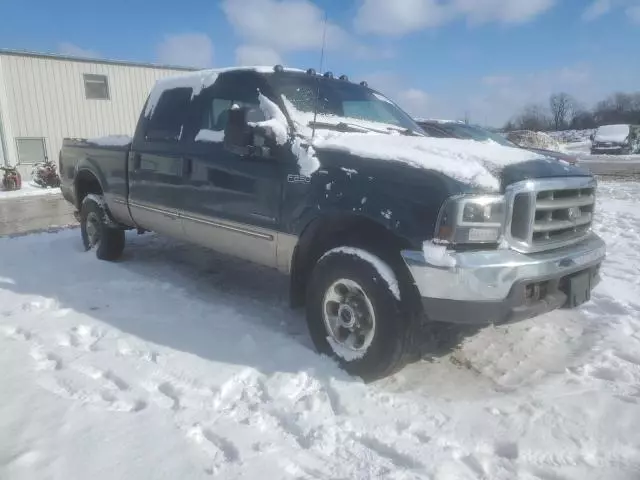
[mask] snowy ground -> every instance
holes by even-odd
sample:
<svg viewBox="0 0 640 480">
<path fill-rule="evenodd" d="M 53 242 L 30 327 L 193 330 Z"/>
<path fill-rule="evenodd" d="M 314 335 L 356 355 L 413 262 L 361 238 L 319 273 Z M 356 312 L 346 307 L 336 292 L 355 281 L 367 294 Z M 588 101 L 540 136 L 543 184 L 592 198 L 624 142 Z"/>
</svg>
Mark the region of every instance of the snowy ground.
<svg viewBox="0 0 640 480">
<path fill-rule="evenodd" d="M 18 198 L 23 197 L 29 196 L 48 195 L 55 195 L 60 194 L 60 188 L 43 188 L 29 182 L 24 181 L 20 190 L 9 191 L 5 191 L 0 188 L 0 201 L 4 199 Z"/>
<path fill-rule="evenodd" d="M 628 480 L 640 478 L 640 237 L 639 183 L 601 183 L 597 228 L 608 242 L 609 256 L 593 301 L 577 311 L 561 311 L 509 327 L 485 329 L 448 357 L 414 365 L 392 378 L 366 386 L 311 350 L 303 317 L 286 309 L 286 280 L 275 274 L 152 235 L 129 236 L 126 258 L 116 265 L 97 261 L 93 254 L 82 253 L 78 230 L 0 240 L 0 479 L 136 479 L 259 478 L 358 479 L 370 478 L 456 480 L 478 479 L 569 480 L 602 479 Z"/>
</svg>

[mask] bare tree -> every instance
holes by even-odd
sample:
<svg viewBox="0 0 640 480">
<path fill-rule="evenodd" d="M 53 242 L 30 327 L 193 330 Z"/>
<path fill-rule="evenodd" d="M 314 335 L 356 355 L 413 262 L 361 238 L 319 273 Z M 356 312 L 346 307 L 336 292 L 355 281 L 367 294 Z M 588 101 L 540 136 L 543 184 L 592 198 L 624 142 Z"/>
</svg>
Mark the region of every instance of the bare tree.
<svg viewBox="0 0 640 480">
<path fill-rule="evenodd" d="M 543 106 L 535 104 L 531 104 L 526 106 L 520 115 L 510 121 L 510 125 L 513 129 L 520 130 L 545 131 L 549 129 L 550 125 L 550 120 Z"/>
<path fill-rule="evenodd" d="M 553 123 L 556 131 L 559 130 L 567 124 L 567 119 L 572 116 L 574 109 L 575 102 L 569 94 L 563 92 L 551 95 L 550 100 L 550 107 Z"/>
</svg>

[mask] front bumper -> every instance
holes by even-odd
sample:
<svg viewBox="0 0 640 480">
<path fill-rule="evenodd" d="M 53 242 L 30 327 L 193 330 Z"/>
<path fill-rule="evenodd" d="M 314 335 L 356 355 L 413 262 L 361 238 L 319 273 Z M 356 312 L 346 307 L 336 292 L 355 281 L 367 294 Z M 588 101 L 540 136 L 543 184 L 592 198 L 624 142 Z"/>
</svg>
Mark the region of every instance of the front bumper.
<svg viewBox="0 0 640 480">
<path fill-rule="evenodd" d="M 501 324 L 530 318 L 567 305 L 567 285 L 571 277 L 580 273 L 589 273 L 591 289 L 599 282 L 599 267 L 606 255 L 605 242 L 595 234 L 590 234 L 585 240 L 564 248 L 532 254 L 523 254 L 509 249 L 485 251 L 451 252 L 450 256 L 455 262 L 455 267 L 444 267 L 428 264 L 422 252 L 403 250 L 402 254 L 421 296 L 426 315 L 430 320 L 443 322 L 469 324 Z"/>
<path fill-rule="evenodd" d="M 618 145 L 620 146 L 591 146 L 591 153 L 594 154 L 612 155 L 613 154 L 628 154 L 631 150 L 629 146 Z"/>
</svg>

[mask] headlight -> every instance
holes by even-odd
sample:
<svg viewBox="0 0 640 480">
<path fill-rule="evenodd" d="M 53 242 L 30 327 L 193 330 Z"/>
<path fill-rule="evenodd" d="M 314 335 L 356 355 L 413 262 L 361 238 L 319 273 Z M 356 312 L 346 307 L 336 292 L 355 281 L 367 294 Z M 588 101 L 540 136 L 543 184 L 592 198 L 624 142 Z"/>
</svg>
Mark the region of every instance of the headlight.
<svg viewBox="0 0 640 480">
<path fill-rule="evenodd" d="M 497 243 L 501 236 L 505 225 L 506 207 L 504 196 L 464 196 L 462 197 L 454 197 L 448 200 L 440 211 L 434 239 L 455 244 L 484 243 Z"/>
</svg>

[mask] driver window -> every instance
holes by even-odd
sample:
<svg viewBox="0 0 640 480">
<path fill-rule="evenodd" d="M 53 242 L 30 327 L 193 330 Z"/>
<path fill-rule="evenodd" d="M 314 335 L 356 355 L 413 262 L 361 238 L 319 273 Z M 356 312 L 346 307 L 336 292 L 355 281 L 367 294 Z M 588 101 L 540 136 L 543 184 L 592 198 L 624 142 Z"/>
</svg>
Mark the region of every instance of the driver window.
<svg viewBox="0 0 640 480">
<path fill-rule="evenodd" d="M 265 120 L 265 116 L 259 106 L 258 94 L 259 84 L 253 75 L 247 75 L 247 72 L 237 72 L 229 74 L 221 75 L 213 88 L 213 95 L 210 101 L 204 110 L 200 128 L 219 132 L 223 132 L 227 124 L 230 109 L 235 105 L 242 107 L 248 107 L 247 117 L 247 121 L 252 122 L 259 122 Z"/>
</svg>

